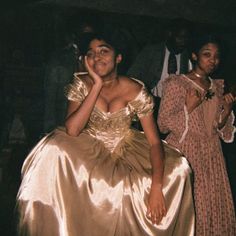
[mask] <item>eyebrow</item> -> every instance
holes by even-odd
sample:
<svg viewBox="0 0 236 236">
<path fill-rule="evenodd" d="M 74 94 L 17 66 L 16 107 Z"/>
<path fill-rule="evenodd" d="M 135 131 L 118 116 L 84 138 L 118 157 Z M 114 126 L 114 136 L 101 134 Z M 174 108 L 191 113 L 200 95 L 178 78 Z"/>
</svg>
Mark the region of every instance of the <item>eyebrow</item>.
<svg viewBox="0 0 236 236">
<path fill-rule="evenodd" d="M 211 49 L 209 48 L 204 48 L 206 49 L 202 49 L 202 51 L 211 51 Z M 219 50 L 218 48 L 217 52 L 221 51 Z"/>
<path fill-rule="evenodd" d="M 102 44 L 98 46 L 99 48 L 104 47 L 111 49 L 113 48 L 108 44 Z M 87 52 L 88 51 L 93 49 L 92 48 L 88 48 Z"/>
</svg>

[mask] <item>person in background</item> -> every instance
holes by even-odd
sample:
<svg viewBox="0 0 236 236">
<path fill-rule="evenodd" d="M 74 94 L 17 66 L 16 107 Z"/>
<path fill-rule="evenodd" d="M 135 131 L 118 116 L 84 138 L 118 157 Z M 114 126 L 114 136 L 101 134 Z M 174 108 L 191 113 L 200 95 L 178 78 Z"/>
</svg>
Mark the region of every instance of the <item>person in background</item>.
<svg viewBox="0 0 236 236">
<path fill-rule="evenodd" d="M 226 142 L 233 142 L 236 129 L 233 125 L 234 119 L 234 115 L 232 111 L 232 106 L 235 101 L 235 96 L 231 93 L 224 93 L 224 81 L 219 79 L 212 79 L 211 75 L 217 68 L 220 62 L 221 50 L 220 44 L 217 38 L 211 35 L 200 35 L 195 37 L 192 46 L 192 52 L 193 70 L 186 74 L 180 75 L 173 75 L 166 79 L 163 85 L 163 95 L 161 100 L 158 118 L 158 124 L 161 131 L 167 134 L 166 141 L 180 150 L 187 158 L 193 170 L 194 176 L 194 194 L 196 213 L 196 236 L 203 236 L 218 235 L 231 236 L 236 235 L 236 225 L 235 214 L 231 191 L 224 160 L 220 139 Z"/>
<path fill-rule="evenodd" d="M 161 97 L 162 89 L 162 82 L 171 74 L 176 74 L 185 73 L 189 70 L 190 64 L 189 58 L 189 54 L 187 49 L 190 36 L 191 28 L 190 23 L 182 19 L 173 19 L 167 27 L 165 34 L 165 41 L 157 44 L 153 44 L 145 46 L 134 61 L 127 73 L 130 76 L 136 77 L 143 81 L 151 92 L 155 96 Z"/>
<path fill-rule="evenodd" d="M 95 29 L 89 23 L 83 22 L 80 27 L 78 34 L 71 32 L 65 33 L 63 42 L 62 47 L 53 54 L 46 67 L 45 73 L 44 84 L 44 102 L 45 106 L 44 115 L 44 127 L 43 129 L 44 133 L 48 133 L 58 126 L 63 124 L 65 119 L 67 107 L 67 101 L 65 98 L 63 93 L 65 85 L 69 83 L 73 77 L 73 73 L 80 71 L 84 71 L 84 68 L 80 59 L 80 53 L 79 49 L 80 37 L 84 34 L 88 34 L 86 33 L 91 32 Z"/>
<path fill-rule="evenodd" d="M 22 170 L 22 182 L 17 197 L 20 215 L 19 230 L 20 234 L 47 236 L 52 235 L 61 235 L 75 236 L 79 235 L 108 236 L 122 236 L 129 235 L 142 236 L 159 235 L 194 236 L 195 219 L 192 195 L 191 180 L 191 170 L 186 160 L 179 151 L 168 145 L 162 143 L 158 135 L 156 124 L 153 118 L 153 99 L 141 81 L 117 74 L 118 65 L 122 62 L 121 46 L 118 37 L 110 32 L 104 32 L 90 35 L 85 46 L 84 60 L 88 73 L 76 73 L 73 80 L 66 89 L 66 93 L 69 103 L 65 127 L 58 128 L 42 139 L 31 152 L 26 159 Z M 136 115 L 140 118 L 144 133 L 130 128 L 132 119 Z"/>
<path fill-rule="evenodd" d="M 68 33 L 63 36 L 64 38 L 62 45 L 60 49 L 55 51 L 51 56 L 46 66 L 45 72 L 44 83 L 44 114 L 43 131 L 46 133 L 52 131 L 56 127 L 63 124 L 66 114 L 66 110 L 67 102 L 63 95 L 64 86 L 70 82 L 73 75 L 73 73 L 77 71 L 77 49 L 76 40 L 73 33 Z"/>
<path fill-rule="evenodd" d="M 178 74 L 185 73 L 191 68 L 191 64 L 189 59 L 188 44 L 190 38 L 191 32 L 191 24 L 187 21 L 183 19 L 173 19 L 166 28 L 165 32 L 164 41 L 157 43 L 149 44 L 145 46 L 142 50 L 137 56 L 133 63 L 127 71 L 127 75 L 133 77 L 138 78 L 145 83 L 148 89 L 154 96 L 155 106 L 154 110 L 154 114 L 155 120 L 157 117 L 161 96 L 162 94 L 162 84 L 165 79 L 171 74 Z M 135 128 L 141 129 L 140 122 L 138 121 L 133 123 Z M 161 136 L 165 136 L 162 133 Z"/>
</svg>

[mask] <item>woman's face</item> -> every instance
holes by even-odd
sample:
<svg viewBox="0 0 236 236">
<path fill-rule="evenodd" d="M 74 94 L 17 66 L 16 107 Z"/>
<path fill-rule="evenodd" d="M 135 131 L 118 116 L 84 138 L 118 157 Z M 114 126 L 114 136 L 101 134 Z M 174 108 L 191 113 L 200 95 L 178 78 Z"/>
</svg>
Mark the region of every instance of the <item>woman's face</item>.
<svg viewBox="0 0 236 236">
<path fill-rule="evenodd" d="M 193 58 L 196 62 L 196 67 L 201 70 L 207 74 L 209 74 L 216 70 L 217 66 L 218 67 L 220 60 L 220 54 L 218 45 L 213 43 L 208 43 L 202 47 L 197 55 L 193 53 Z"/>
<path fill-rule="evenodd" d="M 90 42 L 88 51 L 87 52 L 87 57 L 89 66 L 93 69 L 95 73 L 96 73 L 100 76 L 103 77 L 116 73 L 117 66 L 118 64 L 121 60 L 121 56 L 120 54 L 116 55 L 114 49 L 108 44 L 103 40 L 102 40 L 95 39 Z"/>
</svg>

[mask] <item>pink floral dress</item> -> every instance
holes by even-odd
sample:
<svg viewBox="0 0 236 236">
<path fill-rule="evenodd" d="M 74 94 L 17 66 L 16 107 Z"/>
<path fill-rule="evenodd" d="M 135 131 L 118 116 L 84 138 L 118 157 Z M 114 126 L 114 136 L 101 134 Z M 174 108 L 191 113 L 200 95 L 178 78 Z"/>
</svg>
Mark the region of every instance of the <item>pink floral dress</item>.
<svg viewBox="0 0 236 236">
<path fill-rule="evenodd" d="M 232 142 L 234 137 L 235 129 L 233 125 L 234 121 L 234 115 L 232 112 L 224 127 L 220 130 L 216 127 L 221 118 L 224 84 L 223 80 L 211 80 L 211 90 L 214 94 L 211 99 L 205 100 L 194 110 L 188 115 L 185 105 L 185 99 L 187 90 L 193 88 L 197 89 L 201 94 L 205 91 L 186 76 L 182 75 L 177 76 L 175 75 L 168 78 L 165 83 L 158 118 L 158 124 L 161 132 L 168 133 L 166 141 L 179 149 L 186 157 L 190 163 L 194 173 L 194 193 L 196 213 L 196 236 L 236 236 L 236 225 L 235 214 L 231 191 L 228 178 L 221 146 L 220 138 L 227 142 Z"/>
</svg>

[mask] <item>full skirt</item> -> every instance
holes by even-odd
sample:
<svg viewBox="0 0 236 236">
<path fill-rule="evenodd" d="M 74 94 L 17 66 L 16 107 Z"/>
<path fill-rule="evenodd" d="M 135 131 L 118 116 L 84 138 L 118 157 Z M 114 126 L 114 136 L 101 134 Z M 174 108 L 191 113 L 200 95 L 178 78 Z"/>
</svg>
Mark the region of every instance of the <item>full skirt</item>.
<svg viewBox="0 0 236 236">
<path fill-rule="evenodd" d="M 143 236 L 147 235 L 154 236 L 187 236 L 194 235 L 195 220 L 192 193 L 192 173 L 188 163 L 179 151 L 164 143 L 165 155 L 165 163 L 163 183 L 163 189 L 167 210 L 167 214 L 158 225 L 154 225 L 146 216 L 148 196 L 150 190 L 151 180 L 150 147 L 143 133 L 133 130 L 120 142 L 113 152 L 109 151 L 102 142 L 84 133 L 75 138 L 67 135 L 63 129 L 57 129 L 41 140 L 26 158 L 22 170 L 22 182 L 17 197 L 19 213 L 19 234 L 34 236 L 110 236 Z"/>
</svg>

